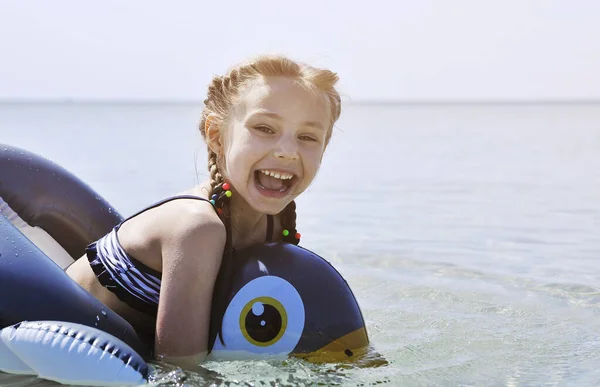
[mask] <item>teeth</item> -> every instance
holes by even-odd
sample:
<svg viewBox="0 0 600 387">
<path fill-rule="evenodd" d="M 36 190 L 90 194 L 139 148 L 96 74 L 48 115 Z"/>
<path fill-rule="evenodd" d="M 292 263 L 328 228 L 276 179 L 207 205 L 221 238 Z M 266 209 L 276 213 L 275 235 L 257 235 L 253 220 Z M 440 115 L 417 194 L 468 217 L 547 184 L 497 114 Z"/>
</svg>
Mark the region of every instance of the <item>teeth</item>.
<svg viewBox="0 0 600 387">
<path fill-rule="evenodd" d="M 266 175 L 271 176 L 278 179 L 285 180 L 291 179 L 294 176 L 291 174 L 283 173 L 279 173 L 268 170 L 260 170 L 260 172 Z"/>
</svg>

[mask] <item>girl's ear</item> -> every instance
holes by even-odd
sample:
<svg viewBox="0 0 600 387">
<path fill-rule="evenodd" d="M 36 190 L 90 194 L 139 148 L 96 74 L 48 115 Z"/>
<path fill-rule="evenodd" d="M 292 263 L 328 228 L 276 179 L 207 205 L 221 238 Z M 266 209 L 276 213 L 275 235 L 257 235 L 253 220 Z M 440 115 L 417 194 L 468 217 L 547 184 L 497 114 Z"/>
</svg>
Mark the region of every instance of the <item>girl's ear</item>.
<svg viewBox="0 0 600 387">
<path fill-rule="evenodd" d="M 210 114 L 205 121 L 205 127 L 206 141 L 208 146 L 215 154 L 220 155 L 222 151 L 221 135 L 220 134 L 219 128 L 216 122 L 216 117 L 214 114 Z"/>
</svg>

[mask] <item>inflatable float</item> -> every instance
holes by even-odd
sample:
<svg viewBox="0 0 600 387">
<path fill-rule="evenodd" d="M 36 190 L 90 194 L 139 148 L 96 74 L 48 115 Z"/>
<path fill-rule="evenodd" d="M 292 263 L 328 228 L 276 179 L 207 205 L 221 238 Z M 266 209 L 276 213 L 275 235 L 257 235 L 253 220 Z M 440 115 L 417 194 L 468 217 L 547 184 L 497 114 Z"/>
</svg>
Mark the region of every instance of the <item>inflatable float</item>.
<svg viewBox="0 0 600 387">
<path fill-rule="evenodd" d="M 153 369 L 149 364 L 152 344 L 138 335 L 129 323 L 101 303 L 68 277 L 64 269 L 84 252 L 86 246 L 109 231 L 124 218 L 89 186 L 60 166 L 40 156 L 19 148 L 0 144 L 0 372 L 31 375 L 65 384 L 102 385 L 137 385 L 146 383 Z M 224 305 L 213 305 L 225 309 L 221 329 L 208 357 L 214 359 L 229 359 L 297 356 L 313 362 L 357 361 L 367 353 L 369 342 L 361 310 L 345 280 L 328 262 L 316 254 L 301 247 L 282 243 L 270 243 L 253 246 L 239 253 L 241 260 L 233 273 L 231 290 Z"/>
</svg>

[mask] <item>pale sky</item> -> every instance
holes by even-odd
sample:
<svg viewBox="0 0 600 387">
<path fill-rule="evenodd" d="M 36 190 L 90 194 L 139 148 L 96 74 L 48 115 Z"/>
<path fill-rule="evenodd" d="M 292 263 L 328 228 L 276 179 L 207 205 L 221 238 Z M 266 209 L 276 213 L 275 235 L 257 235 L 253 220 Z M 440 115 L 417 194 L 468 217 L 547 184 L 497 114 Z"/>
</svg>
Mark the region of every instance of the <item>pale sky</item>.
<svg viewBox="0 0 600 387">
<path fill-rule="evenodd" d="M 229 67 L 251 55 L 262 53 L 280 53 L 337 71 L 341 78 L 340 89 L 347 100 L 399 100 L 403 101 L 600 99 L 600 0 L 569 1 L 565 0 L 404 0 L 200 1 L 105 0 L 101 1 L 64 0 L 0 0 L 0 100 L 22 99 L 87 99 L 202 100 L 213 74 L 225 72 Z"/>
</svg>

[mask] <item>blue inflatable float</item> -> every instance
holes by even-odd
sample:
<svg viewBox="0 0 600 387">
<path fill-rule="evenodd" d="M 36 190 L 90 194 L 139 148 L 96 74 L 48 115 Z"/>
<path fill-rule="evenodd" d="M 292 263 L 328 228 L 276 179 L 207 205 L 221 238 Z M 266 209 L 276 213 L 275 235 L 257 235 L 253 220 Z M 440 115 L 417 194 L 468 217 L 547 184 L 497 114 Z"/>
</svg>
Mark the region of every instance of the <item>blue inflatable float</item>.
<svg viewBox="0 0 600 387">
<path fill-rule="evenodd" d="M 61 383 L 92 385 L 139 385 L 147 382 L 151 369 L 148 365 L 153 343 L 139 336 L 128 322 L 101 303 L 68 277 L 64 269 L 84 252 L 86 246 L 106 233 L 123 219 L 105 200 L 82 181 L 55 163 L 22 149 L 0 144 L 0 372 L 33 375 Z M 241 262 L 233 271 L 231 289 L 224 305 L 212 305 L 224 311 L 221 330 L 215 339 L 209 359 L 227 359 L 298 356 L 312 362 L 355 361 L 367 354 L 369 341 L 360 308 L 345 280 L 327 261 L 303 247 L 279 243 L 252 246 L 240 252 Z"/>
</svg>

